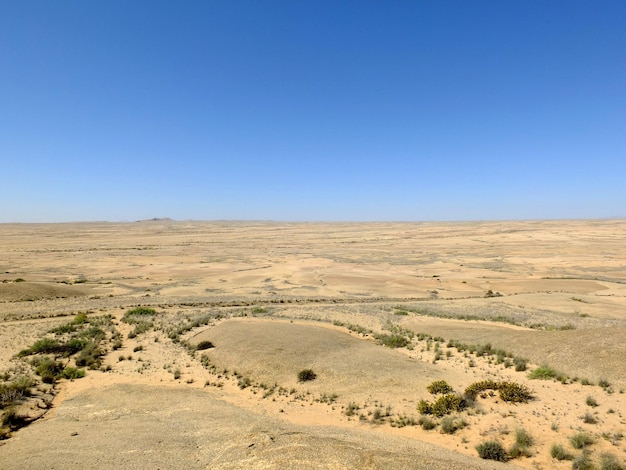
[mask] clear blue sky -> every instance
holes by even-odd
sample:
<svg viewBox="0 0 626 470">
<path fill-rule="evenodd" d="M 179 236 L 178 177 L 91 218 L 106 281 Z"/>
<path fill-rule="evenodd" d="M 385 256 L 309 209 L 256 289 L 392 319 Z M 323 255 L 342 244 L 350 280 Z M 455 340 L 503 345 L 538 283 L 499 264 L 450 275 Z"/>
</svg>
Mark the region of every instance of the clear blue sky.
<svg viewBox="0 0 626 470">
<path fill-rule="evenodd" d="M 188 219 L 357 220 L 456 220 L 626 217 L 626 1 L 478 0 L 360 1 L 58 1 L 4 0 L 0 4 L 0 222 L 104 220 L 117 221 L 161 217 Z"/>
</svg>

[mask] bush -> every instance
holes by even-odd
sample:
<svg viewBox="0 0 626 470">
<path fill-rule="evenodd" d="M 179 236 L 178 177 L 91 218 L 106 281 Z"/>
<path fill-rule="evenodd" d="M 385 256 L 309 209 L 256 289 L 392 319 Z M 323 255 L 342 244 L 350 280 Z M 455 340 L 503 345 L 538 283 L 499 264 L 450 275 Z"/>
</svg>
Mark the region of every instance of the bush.
<svg viewBox="0 0 626 470">
<path fill-rule="evenodd" d="M 418 424 L 425 430 L 431 430 L 435 428 L 436 424 L 433 420 L 426 416 L 421 416 L 418 420 Z"/>
<path fill-rule="evenodd" d="M 82 367 L 88 367 L 92 369 L 98 368 L 101 364 L 101 357 L 105 354 L 98 346 L 97 342 L 89 341 L 83 348 L 79 355 L 77 356 L 75 361 L 77 366 Z"/>
<path fill-rule="evenodd" d="M 153 322 L 150 322 L 141 320 L 136 322 L 135 327 L 131 332 L 130 331 L 127 338 L 132 339 L 136 337 L 140 334 L 144 333 L 150 330 L 153 326 Z"/>
<path fill-rule="evenodd" d="M 441 421 L 440 425 L 442 433 L 449 434 L 454 434 L 457 430 L 462 429 L 467 426 L 467 422 L 463 419 L 459 417 L 445 416 Z"/>
<path fill-rule="evenodd" d="M 16 378 L 13 382 L 0 384 L 0 409 L 2 409 L 12 405 L 31 395 L 30 389 L 36 384 L 31 377 L 22 375 Z"/>
<path fill-rule="evenodd" d="M 597 401 L 593 397 L 589 396 L 587 396 L 586 400 L 586 404 L 589 406 L 593 407 L 597 407 L 598 405 Z"/>
<path fill-rule="evenodd" d="M 596 424 L 598 423 L 598 419 L 592 414 L 588 412 L 587 412 L 583 415 L 582 419 L 584 423 L 589 424 Z"/>
<path fill-rule="evenodd" d="M 419 413 L 423 415 L 433 414 L 432 406 L 428 401 L 421 399 L 417 406 L 417 408 Z"/>
<path fill-rule="evenodd" d="M 196 346 L 196 350 L 204 350 L 214 348 L 214 346 L 212 342 L 207 340 L 206 340 L 199 342 Z"/>
<path fill-rule="evenodd" d="M 71 323 L 74 325 L 78 325 L 86 323 L 90 322 L 89 321 L 86 313 L 78 313 L 75 317 L 73 321 Z"/>
<path fill-rule="evenodd" d="M 498 387 L 499 393 L 500 398 L 506 402 L 517 403 L 525 403 L 534 397 L 533 396 L 529 389 L 524 385 L 513 382 L 501 382 Z"/>
<path fill-rule="evenodd" d="M 572 446 L 576 449 L 582 449 L 593 444 L 595 442 L 593 438 L 589 435 L 585 433 L 581 432 L 574 435 L 569 438 L 570 442 Z"/>
<path fill-rule="evenodd" d="M 525 371 L 527 368 L 527 364 L 528 360 L 524 358 L 518 357 L 513 358 L 513 362 L 515 366 L 515 371 Z"/>
<path fill-rule="evenodd" d="M 529 373 L 529 379 L 539 379 L 544 380 L 556 378 L 559 374 L 553 369 L 549 367 L 544 365 L 536 369 Z"/>
<path fill-rule="evenodd" d="M 534 441 L 533 437 L 523 428 L 517 428 L 515 435 L 515 442 L 509 452 L 510 457 L 514 458 L 525 457 L 531 457 L 532 454 L 530 453 L 529 448 L 533 445 Z"/>
<path fill-rule="evenodd" d="M 156 313 L 155 309 L 147 307 L 138 307 L 131 309 L 126 312 L 125 315 L 155 315 Z"/>
<path fill-rule="evenodd" d="M 398 348 L 405 347 L 409 344 L 409 340 L 404 336 L 396 334 L 378 334 L 374 336 L 377 341 L 381 344 L 388 347 L 393 348 Z"/>
<path fill-rule="evenodd" d="M 491 441 L 486 441 L 476 446 L 476 449 L 479 455 L 483 459 L 488 459 L 497 461 L 504 462 L 508 460 L 508 456 L 502 444 L 497 441 L 493 440 Z"/>
<path fill-rule="evenodd" d="M 487 390 L 496 390 L 499 388 L 499 384 L 494 381 L 490 380 L 484 380 L 477 382 L 473 383 L 465 389 L 465 395 L 468 399 L 473 400 L 481 393 Z"/>
<path fill-rule="evenodd" d="M 553 444 L 551 447 L 550 451 L 550 455 L 554 458 L 558 460 L 571 460 L 574 458 L 573 454 L 567 452 L 563 446 L 558 444 Z"/>
<path fill-rule="evenodd" d="M 588 451 L 583 451 L 583 453 L 574 459 L 572 463 L 572 470 L 594 470 L 595 468 L 592 462 Z"/>
<path fill-rule="evenodd" d="M 59 335 L 71 333 L 75 332 L 77 330 L 77 326 L 74 324 L 70 322 L 70 323 L 63 324 L 48 331 L 52 333 Z"/>
<path fill-rule="evenodd" d="M 427 390 L 432 394 L 449 394 L 454 392 L 453 388 L 444 380 L 438 380 L 440 381 L 435 381 L 431 383 L 431 384 L 427 386 Z"/>
<path fill-rule="evenodd" d="M 35 373 L 40 376 L 43 382 L 51 384 L 56 382 L 57 379 L 61 377 L 64 367 L 61 363 L 52 359 L 48 357 L 43 357 L 38 360 L 34 362 L 35 367 Z"/>
<path fill-rule="evenodd" d="M 529 389 L 524 385 L 513 382 L 497 382 L 490 380 L 483 380 L 472 384 L 465 389 L 465 396 L 470 400 L 475 400 L 477 396 L 487 390 L 498 390 L 500 398 L 505 402 L 518 403 L 525 403 L 534 397 L 533 396 Z"/>
<path fill-rule="evenodd" d="M 603 453 L 600 457 L 601 470 L 624 470 L 624 467 L 621 465 L 616 457 L 612 455 L 607 453 Z"/>
<path fill-rule="evenodd" d="M 433 403 L 432 408 L 432 412 L 436 417 L 441 417 L 454 412 L 459 412 L 463 410 L 466 406 L 466 404 L 462 397 L 455 394 L 447 394 L 441 396 Z"/>
<path fill-rule="evenodd" d="M 317 374 L 311 369 L 303 369 L 305 370 L 301 370 L 298 374 L 298 382 L 303 382 L 315 380 L 317 378 Z"/>
<path fill-rule="evenodd" d="M 521 448 L 527 448 L 533 445 L 534 441 L 533 437 L 526 430 L 522 428 L 517 428 L 515 434 L 515 443 Z"/>
<path fill-rule="evenodd" d="M 85 375 L 85 371 L 84 369 L 80 369 L 67 366 L 63 371 L 63 376 L 67 379 L 71 380 L 84 377 Z"/>
</svg>

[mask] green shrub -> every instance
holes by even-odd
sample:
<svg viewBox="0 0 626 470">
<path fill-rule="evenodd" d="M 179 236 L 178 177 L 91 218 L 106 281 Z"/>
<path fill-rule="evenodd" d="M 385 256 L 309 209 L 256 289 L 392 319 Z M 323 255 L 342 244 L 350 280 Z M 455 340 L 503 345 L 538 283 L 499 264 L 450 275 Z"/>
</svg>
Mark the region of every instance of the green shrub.
<svg viewBox="0 0 626 470">
<path fill-rule="evenodd" d="M 621 465 L 616 457 L 612 455 L 607 453 L 603 453 L 600 457 L 600 466 L 601 470 L 624 470 L 624 467 Z"/>
<path fill-rule="evenodd" d="M 88 367 L 94 369 L 100 367 L 101 363 L 101 358 L 105 353 L 98 347 L 98 343 L 92 341 L 88 341 L 85 345 L 75 360 L 77 366 L 82 367 Z"/>
<path fill-rule="evenodd" d="M 467 426 L 467 422 L 462 418 L 458 417 L 447 416 L 442 419 L 440 424 L 441 432 L 447 434 L 454 434 L 457 430 L 462 429 Z"/>
<path fill-rule="evenodd" d="M 140 320 L 142 321 L 139 321 L 135 322 L 135 328 L 128 334 L 128 338 L 131 339 L 135 338 L 135 337 L 148 331 L 154 326 L 153 322 L 151 322 Z"/>
<path fill-rule="evenodd" d="M 432 394 L 448 394 L 454 392 L 453 388 L 444 380 L 439 380 L 433 382 L 427 386 L 427 390 Z"/>
<path fill-rule="evenodd" d="M 51 329 L 49 332 L 52 333 L 59 335 L 72 333 L 76 331 L 78 327 L 74 324 L 70 322 Z"/>
<path fill-rule="evenodd" d="M 42 381 L 50 384 L 55 383 L 57 379 L 61 378 L 64 367 L 61 362 L 56 361 L 50 357 L 44 356 L 35 361 L 34 362 L 35 369 L 35 373 L 40 376 Z"/>
<path fill-rule="evenodd" d="M 406 347 L 410 342 L 405 336 L 397 334 L 377 334 L 373 336 L 379 343 L 385 346 L 392 348 L 397 348 Z"/>
<path fill-rule="evenodd" d="M 552 379 L 556 378 L 559 374 L 553 369 L 548 366 L 544 365 L 532 371 L 528 375 L 530 379 L 539 379 L 543 380 Z"/>
<path fill-rule="evenodd" d="M 299 372 L 297 378 L 298 376 L 298 382 L 303 382 L 315 380 L 317 378 L 317 374 L 311 369 L 304 369 Z"/>
<path fill-rule="evenodd" d="M 524 371 L 528 368 L 527 367 L 528 360 L 524 358 L 518 357 L 513 358 L 513 363 L 515 367 L 515 371 Z"/>
<path fill-rule="evenodd" d="M 32 378 L 28 376 L 21 376 L 10 382 L 0 384 L 0 409 L 8 407 L 17 403 L 25 397 L 31 396 L 31 389 L 35 384 Z"/>
<path fill-rule="evenodd" d="M 502 382 L 498 385 L 499 395 L 502 400 L 506 402 L 517 403 L 525 403 L 534 397 L 533 396 L 529 389 L 524 385 L 513 382 Z"/>
<path fill-rule="evenodd" d="M 154 315 L 157 313 L 154 308 L 144 307 L 138 307 L 131 309 L 126 312 L 125 315 Z"/>
<path fill-rule="evenodd" d="M 509 451 L 510 458 L 531 457 L 531 453 L 528 449 L 533 445 L 534 441 L 533 437 L 523 428 L 517 428 L 515 434 L 515 442 Z"/>
<path fill-rule="evenodd" d="M 418 424 L 425 430 L 431 430 L 435 428 L 437 423 L 428 417 L 423 415 L 418 419 Z"/>
<path fill-rule="evenodd" d="M 561 445 L 557 444 L 553 444 L 551 447 L 550 451 L 550 455 L 554 458 L 558 460 L 572 460 L 574 457 L 574 455 L 566 451 L 564 447 Z"/>
<path fill-rule="evenodd" d="M 499 388 L 499 384 L 494 381 L 490 380 L 482 380 L 484 381 L 475 382 L 468 386 L 465 390 L 465 395 L 468 399 L 473 400 L 481 393 L 487 390 L 496 390 Z"/>
<path fill-rule="evenodd" d="M 433 403 L 432 408 L 432 412 L 436 417 L 441 417 L 454 412 L 459 412 L 463 410 L 466 406 L 464 399 L 458 395 L 454 394 L 447 394 L 441 396 Z"/>
<path fill-rule="evenodd" d="M 423 415 L 433 414 L 432 406 L 428 401 L 421 399 L 417 406 L 417 408 L 419 413 Z"/>
<path fill-rule="evenodd" d="M 476 449 L 479 455 L 483 459 L 488 459 L 497 461 L 504 462 L 508 460 L 508 456 L 506 451 L 502 444 L 495 440 L 490 441 L 486 441 L 476 446 Z"/>
<path fill-rule="evenodd" d="M 598 402 L 593 397 L 589 396 L 587 396 L 586 401 L 587 406 L 596 407 L 598 406 Z"/>
<path fill-rule="evenodd" d="M 577 456 L 572 463 L 572 470 L 594 470 L 595 468 L 591 460 L 590 455 L 588 451 L 583 451 L 581 455 Z"/>
<path fill-rule="evenodd" d="M 485 380 L 473 383 L 465 389 L 465 395 L 468 400 L 475 400 L 477 396 L 488 390 L 498 390 L 500 398 L 505 402 L 518 403 L 525 403 L 534 397 L 533 396 L 529 389 L 524 385 L 513 382 L 509 382 L 505 381 L 501 382 L 497 382 L 490 380 Z"/>
<path fill-rule="evenodd" d="M 81 312 L 76 315 L 72 322 L 73 325 L 79 325 L 90 322 L 89 321 L 86 313 Z"/>
<path fill-rule="evenodd" d="M 576 449 L 582 449 L 593 444 L 595 442 L 593 438 L 589 435 L 585 433 L 581 432 L 570 437 L 570 442 L 572 446 Z"/>
<path fill-rule="evenodd" d="M 85 371 L 84 369 L 80 369 L 68 366 L 63 370 L 63 374 L 64 378 L 71 380 L 84 377 L 85 375 Z"/>
</svg>

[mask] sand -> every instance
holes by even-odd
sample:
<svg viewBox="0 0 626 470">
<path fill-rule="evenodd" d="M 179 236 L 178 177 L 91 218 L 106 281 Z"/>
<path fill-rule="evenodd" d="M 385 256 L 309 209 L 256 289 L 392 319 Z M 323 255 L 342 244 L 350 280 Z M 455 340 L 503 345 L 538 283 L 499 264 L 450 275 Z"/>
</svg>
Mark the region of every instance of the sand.
<svg viewBox="0 0 626 470">
<path fill-rule="evenodd" d="M 597 464 L 602 453 L 612 453 L 624 466 L 626 422 L 626 220 L 448 223 L 387 223 L 355 224 L 149 221 L 140 223 L 0 224 L 0 370 L 27 366 L 14 355 L 82 311 L 92 318 L 110 314 L 123 340 L 120 349 L 108 344 L 102 367 L 75 381 L 62 380 L 19 406 L 33 417 L 46 396 L 53 400 L 51 410 L 37 412 L 38 419 L 0 442 L 0 468 L 48 468 L 88 466 L 102 468 L 455 468 L 571 468 L 571 462 L 552 459 L 549 447 L 560 443 L 577 457 L 582 453 L 569 445 L 569 437 L 582 430 L 595 438 L 590 455 Z M 445 380 L 460 394 L 469 384 L 482 379 L 514 381 L 530 388 L 535 398 L 526 404 L 510 404 L 488 394 L 459 416 L 467 425 L 453 434 L 442 433 L 440 425 L 428 432 L 418 425 L 417 402 L 436 399 L 425 388 L 434 380 Z M 476 445 L 493 438 L 510 448 L 520 427 L 534 435 L 529 455 L 501 464 L 477 458 Z M 490 345 L 529 360 L 528 371 L 515 371 L 490 356 L 479 357 L 449 346 L 448 340 Z M 120 321 L 126 311 L 141 304 L 157 310 L 152 329 L 128 339 L 133 326 Z M 410 347 L 392 349 L 378 344 L 374 336 L 395 329 L 404 335 L 415 334 Z M 563 380 L 531 380 L 527 373 L 544 363 L 560 372 Z M 308 367 L 318 374 L 314 381 L 299 383 L 297 373 Z M 203 340 L 215 346 L 199 352 L 192 348 Z M 435 342 L 420 334 L 442 338 L 436 360 Z M 586 413 L 595 417 L 595 425 L 582 421 Z M 587 396 L 596 399 L 598 406 L 587 406 Z"/>
</svg>

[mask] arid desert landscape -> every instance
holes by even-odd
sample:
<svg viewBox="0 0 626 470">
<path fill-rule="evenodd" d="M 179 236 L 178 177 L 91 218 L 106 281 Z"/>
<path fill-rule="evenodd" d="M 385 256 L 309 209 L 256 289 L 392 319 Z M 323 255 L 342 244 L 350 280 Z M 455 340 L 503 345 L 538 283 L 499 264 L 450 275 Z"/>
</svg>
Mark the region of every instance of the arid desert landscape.
<svg viewBox="0 0 626 470">
<path fill-rule="evenodd" d="M 104 468 L 319 469 L 626 468 L 626 220 L 532 221 L 433 223 L 341 223 L 185 222 L 159 219 L 130 223 L 0 224 L 0 469 Z"/>
</svg>

